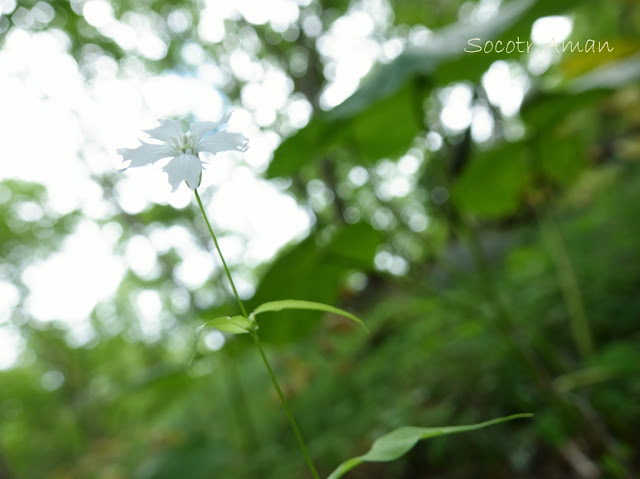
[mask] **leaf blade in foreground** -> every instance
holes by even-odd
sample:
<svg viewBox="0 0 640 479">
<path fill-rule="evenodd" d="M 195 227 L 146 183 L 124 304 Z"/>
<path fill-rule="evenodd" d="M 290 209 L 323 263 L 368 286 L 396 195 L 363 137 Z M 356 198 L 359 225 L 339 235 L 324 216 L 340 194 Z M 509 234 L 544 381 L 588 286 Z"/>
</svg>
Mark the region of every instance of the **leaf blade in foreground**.
<svg viewBox="0 0 640 479">
<path fill-rule="evenodd" d="M 327 479 L 337 479 L 353 468 L 364 462 L 387 462 L 395 460 L 408 452 L 418 441 L 439 436 L 475 430 L 515 419 L 534 416 L 528 413 L 523 413 L 495 419 L 476 424 L 457 426 L 433 427 L 429 428 L 408 426 L 399 428 L 378 438 L 366 454 L 348 459 L 335 469 Z"/>
<path fill-rule="evenodd" d="M 250 316 L 254 316 L 261 313 L 279 311 L 290 309 L 313 310 L 328 312 L 343 316 L 352 320 L 363 327 L 367 332 L 369 331 L 363 321 L 354 315 L 346 311 L 333 306 L 315 302 L 302 300 L 283 300 L 267 302 L 259 306 L 252 312 Z"/>
<path fill-rule="evenodd" d="M 225 316 L 223 317 L 218 317 L 203 324 L 194 330 L 194 333 L 191 350 L 189 365 L 190 367 L 194 359 L 198 344 L 203 332 L 206 327 L 212 327 L 218 329 L 219 331 L 231 334 L 242 334 L 250 332 L 253 324 L 248 319 L 243 316 L 235 316 L 233 317 Z"/>
</svg>

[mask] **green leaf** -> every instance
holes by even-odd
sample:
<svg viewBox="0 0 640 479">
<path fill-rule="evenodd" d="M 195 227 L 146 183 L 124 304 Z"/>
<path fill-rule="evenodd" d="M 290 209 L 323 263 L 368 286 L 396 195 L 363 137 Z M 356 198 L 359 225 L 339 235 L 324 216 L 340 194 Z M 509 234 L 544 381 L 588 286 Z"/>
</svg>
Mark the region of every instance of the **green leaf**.
<svg viewBox="0 0 640 479">
<path fill-rule="evenodd" d="M 411 46 L 390 63 L 381 66 L 362 82 L 362 86 L 349 98 L 329 112 L 328 116 L 333 119 L 342 118 L 349 118 L 371 106 L 375 101 L 390 96 L 404 86 L 408 80 L 416 76 L 430 75 L 437 71 L 439 66 L 453 60 L 458 59 L 462 62 L 467 63 L 475 58 L 481 60 L 477 70 L 481 74 L 493 61 L 488 55 L 482 54 L 476 55 L 465 53 L 464 49 L 468 47 L 468 40 L 472 38 L 481 38 L 483 42 L 496 37 L 510 27 L 537 3 L 532 0 L 519 0 L 502 6 L 495 16 L 484 22 L 479 23 L 459 22 L 444 27 L 433 32 L 428 43 L 422 46 Z M 468 78 L 469 70 L 460 67 L 459 76 L 464 79 Z M 451 77 L 446 81 L 454 81 Z"/>
<path fill-rule="evenodd" d="M 546 130 L 554 127 L 560 123 L 564 117 L 582 109 L 592 108 L 593 104 L 602 100 L 612 90 L 637 82 L 640 77 L 640 55 L 635 55 L 607 63 L 575 79 L 551 88 L 530 93 L 523 102 L 521 109 L 521 117 L 528 125 L 532 125 L 541 130 Z"/>
<path fill-rule="evenodd" d="M 350 319 L 354 321 L 363 327 L 367 332 L 368 329 L 362 320 L 348 312 L 332 306 L 321 303 L 301 300 L 280 300 L 265 303 L 257 307 L 250 316 L 254 316 L 261 313 L 295 309 L 304 310 L 314 310 L 334 313 Z"/>
<path fill-rule="evenodd" d="M 399 428 L 377 439 L 371 448 L 366 454 L 349 459 L 336 468 L 327 479 L 337 479 L 343 476 L 346 472 L 364 462 L 390 462 L 407 453 L 418 441 L 433 437 L 475 430 L 514 419 L 529 417 L 533 414 L 523 413 L 495 419 L 473 425 L 453 426 L 434 428 L 414 427 L 410 426 Z"/>
<path fill-rule="evenodd" d="M 267 178 L 273 178 L 287 176 L 299 171 L 304 166 L 317 160 L 320 153 L 319 145 L 326 145 L 329 127 L 326 123 L 321 122 L 316 115 L 301 131 L 287 138 L 281 143 L 277 149 L 277 153 L 267 170 Z"/>
<path fill-rule="evenodd" d="M 421 106 L 426 94 L 426 85 L 422 86 L 406 81 L 405 84 L 391 95 L 381 98 L 370 104 L 366 110 L 356 114 L 347 121 L 342 122 L 343 126 L 340 130 L 339 139 L 344 146 L 355 147 L 361 164 L 371 164 L 384 157 L 397 157 L 404 153 L 418 133 L 423 129 L 422 113 Z"/>
<path fill-rule="evenodd" d="M 248 304 L 250 310 L 261 304 L 276 298 L 303 298 L 322 303 L 331 304 L 337 302 L 339 289 L 344 275 L 344 268 L 328 257 L 317 241 L 317 232 L 312 232 L 310 236 L 301 242 L 283 251 L 269 267 L 259 283 L 254 296 Z M 320 313 L 311 311 L 284 311 L 278 315 L 278 320 L 265 323 L 261 329 L 261 341 L 274 344 L 285 344 L 300 338 L 311 332 L 320 319 Z"/>
<path fill-rule="evenodd" d="M 569 392 L 575 389 L 600 384 L 607 381 L 624 377 L 636 377 L 640 372 L 640 352 L 635 347 L 620 341 L 609 344 L 590 358 L 585 368 L 572 371 L 555 379 L 554 383 L 559 390 L 565 392 Z"/>
<path fill-rule="evenodd" d="M 189 365 L 191 365 L 195 356 L 198 344 L 203 332 L 206 327 L 212 327 L 218 329 L 219 331 L 231 334 L 243 334 L 255 329 L 256 325 L 247 318 L 243 316 L 235 316 L 233 317 L 225 316 L 216 318 L 205 323 L 195 329 L 192 345 Z"/>
<path fill-rule="evenodd" d="M 573 93 L 578 93 L 593 90 L 611 90 L 619 88 L 631 83 L 637 82 L 640 77 L 640 53 L 627 58 L 606 64 L 572 81 L 569 85 L 569 91 Z"/>
<path fill-rule="evenodd" d="M 229 334 L 242 334 L 247 333 L 254 329 L 254 324 L 246 317 L 238 315 L 233 317 L 226 316 L 217 318 L 208 322 L 200 327 L 212 327 Z"/>
<path fill-rule="evenodd" d="M 534 21 L 541 17 L 558 15 L 580 4 L 579 0 L 538 0 L 534 2 L 527 1 L 503 3 L 496 15 L 481 23 L 472 26 L 467 22 L 463 21 L 446 28 L 451 30 L 447 36 L 443 35 L 445 29 L 434 31 L 445 45 L 456 45 L 459 50 L 475 50 L 468 45 L 469 40 L 475 38 L 482 39 L 475 44 L 484 45 L 487 40 L 508 42 L 517 40 L 526 41 Z M 453 57 L 446 57 L 431 74 L 434 80 L 442 86 L 452 82 L 461 81 L 477 82 L 492 63 L 498 60 L 507 61 L 520 58 L 524 54 L 517 49 L 510 53 L 493 51 L 489 53 L 480 52 L 476 53 L 467 53 Z M 428 46 L 433 45 L 430 41 Z"/>
<path fill-rule="evenodd" d="M 373 262 L 378 246 L 382 243 L 383 239 L 382 234 L 366 222 L 357 222 L 359 223 L 349 224 L 342 227 L 336 232 L 327 246 L 327 251 L 335 261 L 345 266 L 365 269 L 369 270 L 373 268 Z"/>
<path fill-rule="evenodd" d="M 588 156 L 585 152 L 584 141 L 576 133 L 566 134 L 562 131 L 551 131 L 540 138 L 539 145 L 539 149 L 540 153 L 538 159 L 540 168 L 544 175 L 560 185 L 567 185 L 575 181 L 579 176 L 581 172 L 586 165 Z"/>
<path fill-rule="evenodd" d="M 453 188 L 453 197 L 458 207 L 465 212 L 472 214 L 484 219 L 493 219 L 502 218 L 517 212 L 524 194 L 530 182 L 530 173 L 525 154 L 525 142 L 507 143 L 493 150 L 487 152 L 470 161 Z"/>
</svg>

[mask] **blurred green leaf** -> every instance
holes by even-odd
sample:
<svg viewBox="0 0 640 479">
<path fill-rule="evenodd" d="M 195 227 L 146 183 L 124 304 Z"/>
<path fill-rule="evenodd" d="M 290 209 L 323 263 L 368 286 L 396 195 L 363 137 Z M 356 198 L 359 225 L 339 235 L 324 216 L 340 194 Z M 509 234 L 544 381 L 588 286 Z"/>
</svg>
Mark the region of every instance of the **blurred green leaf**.
<svg viewBox="0 0 640 479">
<path fill-rule="evenodd" d="M 364 462 L 387 462 L 395 460 L 405 454 L 414 447 L 417 442 L 421 440 L 439 436 L 471 431 L 508 421 L 520 418 L 532 417 L 532 414 L 522 413 L 471 425 L 430 428 L 408 426 L 399 428 L 377 439 L 371 448 L 366 454 L 352 458 L 344 462 L 329 475 L 327 479 L 337 479 L 353 468 Z"/>
<path fill-rule="evenodd" d="M 329 119 L 349 118 L 373 105 L 376 101 L 389 96 L 406 85 L 409 79 L 416 76 L 429 76 L 442 64 L 456 58 L 461 58 L 465 63 L 475 56 L 485 60 L 477 67 L 479 71 L 484 71 L 493 61 L 483 54 L 476 55 L 465 53 L 464 49 L 468 46 L 468 39 L 480 37 L 483 41 L 493 39 L 507 29 L 536 3 L 534 0 L 519 0 L 502 6 L 497 14 L 484 22 L 473 23 L 461 21 L 432 32 L 427 43 L 422 46 L 410 46 L 393 61 L 380 67 L 365 79 L 361 87 L 349 98 L 328 113 Z M 469 78 L 469 65 L 464 69 L 460 69 L 461 79 Z"/>
<path fill-rule="evenodd" d="M 284 251 L 269 267 L 258 285 L 256 292 L 248 305 L 254 309 L 259 305 L 280 297 L 296 297 L 323 304 L 336 303 L 344 277 L 355 268 L 366 271 L 371 270 L 377 248 L 383 239 L 380 233 L 367 223 L 362 222 L 351 225 L 345 225 L 337 229 L 326 245 L 321 245 L 316 233 L 312 233 L 308 238 Z M 261 339 L 268 342 L 285 343 L 309 333 L 320 318 L 320 314 L 308 310 L 295 312 L 284 310 L 275 321 L 261 323 Z"/>
<path fill-rule="evenodd" d="M 569 83 L 568 88 L 574 94 L 592 90 L 610 90 L 618 88 L 628 84 L 637 82 L 640 78 L 640 53 L 624 59 L 620 59 L 602 66 L 573 80 Z"/>
<path fill-rule="evenodd" d="M 373 103 L 367 110 L 357 114 L 344 124 L 340 130 L 339 141 L 355 150 L 359 163 L 368 164 L 373 163 L 383 157 L 396 157 L 404 152 L 418 133 L 424 129 L 422 110 L 424 95 L 416 85 L 406 84 L 405 86 L 387 97 Z"/>
<path fill-rule="evenodd" d="M 277 149 L 273 159 L 269 165 L 267 172 L 267 178 L 273 178 L 287 176 L 296 172 L 307 164 L 315 162 L 319 154 L 318 145 L 322 144 L 326 146 L 329 135 L 329 127 L 323 123 L 315 116 L 307 125 L 304 129 L 284 140 Z"/>
<path fill-rule="evenodd" d="M 551 132 L 540 139 L 539 158 L 542 171 L 547 177 L 562 185 L 568 184 L 574 181 L 578 176 L 587 163 L 584 148 L 584 142 L 575 134 L 562 136 L 554 132 Z"/>
<path fill-rule="evenodd" d="M 458 207 L 465 212 L 475 215 L 481 218 L 492 219 L 503 217 L 516 212 L 520 206 L 520 202 L 530 180 L 530 173 L 526 157 L 525 143 L 521 142 L 507 143 L 498 148 L 483 153 L 469 163 L 454 186 L 453 197 Z"/>
<path fill-rule="evenodd" d="M 552 88 L 532 91 L 525 99 L 521 108 L 521 116 L 526 123 L 542 130 L 546 130 L 556 126 L 562 118 L 581 109 L 586 109 L 604 98 L 607 93 L 614 89 L 637 82 L 640 77 L 640 55 L 634 55 L 623 59 L 617 59 L 568 82 Z"/>
<path fill-rule="evenodd" d="M 328 260 L 323 255 L 323 251 L 316 245 L 316 234 L 311 234 L 308 238 L 282 253 L 270 266 L 259 283 L 255 294 L 248 306 L 254 309 L 258 305 L 279 297 L 302 297 L 312 301 L 328 304 L 333 303 L 337 300 L 340 281 L 344 271 L 342 267 Z M 266 342 L 281 343 L 286 343 L 309 333 L 320 318 L 318 313 L 307 311 L 299 312 L 283 311 L 278 317 L 277 321 L 270 321 L 261 323 L 261 339 Z M 310 271 L 314 277 L 309 277 Z"/>
<path fill-rule="evenodd" d="M 600 92 L 589 91 L 576 95 L 567 92 L 551 91 L 539 91 L 531 93 L 525 98 L 521 107 L 521 115 L 524 121 L 529 125 L 543 131 L 555 127 L 562 118 L 603 98 L 604 94 Z"/>
<path fill-rule="evenodd" d="M 567 373 L 557 378 L 554 382 L 559 390 L 564 392 L 568 392 L 578 388 L 590 386 L 623 377 L 636 377 L 640 371 L 640 352 L 632 345 L 621 342 L 616 342 L 609 345 L 603 350 L 598 352 L 591 357 L 586 368 L 581 369 Z"/>
<path fill-rule="evenodd" d="M 640 373 L 640 351 L 631 344 L 621 341 L 610 343 L 601 351 L 597 353 L 591 362 L 596 365 L 600 365 L 608 368 L 620 375 L 632 375 Z"/>
<path fill-rule="evenodd" d="M 373 261 L 378 247 L 383 240 L 382 235 L 374 228 L 370 224 L 363 222 L 359 222 L 354 224 L 344 226 L 335 233 L 327 247 L 327 252 L 336 258 L 336 261 L 345 264 L 345 266 L 352 266 L 358 268 L 369 269 L 373 267 Z"/>
</svg>

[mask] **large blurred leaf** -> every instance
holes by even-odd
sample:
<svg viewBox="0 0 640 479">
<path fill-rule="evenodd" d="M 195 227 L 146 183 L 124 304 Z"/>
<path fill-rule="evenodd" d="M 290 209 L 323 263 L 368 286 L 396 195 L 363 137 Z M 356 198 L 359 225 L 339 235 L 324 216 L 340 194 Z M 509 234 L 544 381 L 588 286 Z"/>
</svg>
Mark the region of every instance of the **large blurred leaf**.
<svg viewBox="0 0 640 479">
<path fill-rule="evenodd" d="M 508 28 L 536 2 L 532 0 L 520 0 L 506 4 L 493 18 L 481 23 L 459 22 L 437 30 L 429 38 L 427 45 L 409 47 L 392 62 L 381 67 L 365 80 L 360 89 L 329 113 L 329 118 L 348 118 L 368 108 L 379 99 L 387 97 L 405 85 L 408 79 L 418 75 L 422 76 L 432 74 L 441 64 L 459 57 L 467 64 L 474 57 L 484 58 L 481 69 L 484 70 L 492 62 L 483 54 L 466 54 L 464 50 L 468 45 L 468 40 L 472 38 L 480 38 L 484 40 L 495 38 Z M 462 79 L 468 78 L 470 71 L 468 64 L 462 71 Z"/>
<path fill-rule="evenodd" d="M 420 112 L 424 94 L 419 91 L 412 85 L 408 85 L 389 96 L 373 103 L 371 107 L 363 112 L 347 118 L 329 113 L 314 118 L 304 129 L 284 141 L 276 151 L 267 171 L 267 176 L 271 178 L 293 174 L 306 165 L 313 164 L 325 155 L 332 147 L 345 146 L 355 153 L 362 163 L 371 163 L 386 155 L 392 157 L 403 153 L 422 127 L 422 118 L 416 119 L 416 107 Z"/>
<path fill-rule="evenodd" d="M 347 225 L 341 228 L 335 233 L 327 247 L 328 253 L 334 257 L 336 262 L 346 267 L 361 268 L 367 270 L 373 266 L 373 261 L 377 248 L 383 240 L 382 235 L 370 225 L 364 222 L 360 222 L 351 225 Z"/>
<path fill-rule="evenodd" d="M 326 146 L 326 141 L 330 130 L 329 126 L 314 118 L 310 122 L 304 129 L 283 141 L 276 151 L 274 159 L 270 164 L 267 171 L 267 177 L 272 178 L 290 175 L 296 172 L 302 167 L 316 160 L 319 153 L 318 146 L 322 144 Z"/>
<path fill-rule="evenodd" d="M 600 92 L 589 91 L 574 95 L 565 91 L 536 91 L 529 94 L 525 99 L 521 107 L 521 116 L 528 126 L 544 130 L 556 126 L 560 120 L 568 114 L 572 113 L 579 109 L 587 107 L 594 102 L 602 98 L 604 94 Z"/>
<path fill-rule="evenodd" d="M 422 119 L 421 108 L 424 96 L 413 84 L 407 84 L 401 89 L 391 95 L 376 102 L 365 112 L 361 113 L 344 123 L 344 127 L 340 132 L 339 139 L 349 146 L 355 146 L 358 158 L 363 163 L 372 163 L 383 157 L 396 157 L 404 152 L 418 133 L 424 128 Z"/>
<path fill-rule="evenodd" d="M 471 38 L 481 38 L 476 44 L 484 45 L 487 40 L 518 41 L 525 41 L 529 40 L 532 25 L 538 18 L 551 15 L 557 15 L 581 3 L 579 0 L 539 0 L 532 2 L 515 2 L 504 5 L 496 16 L 485 22 L 476 26 L 462 24 L 461 37 L 458 41 L 458 49 L 474 49 L 467 44 Z M 481 76 L 494 61 L 514 59 L 519 57 L 523 54 L 516 49 L 511 53 L 502 52 L 498 53 L 494 51 L 490 52 L 467 53 L 445 59 L 433 73 L 433 77 L 440 85 L 463 80 L 470 81 L 479 81 Z"/>
<path fill-rule="evenodd" d="M 336 303 L 338 295 L 338 288 L 341 276 L 341 268 L 334 264 L 322 260 L 321 254 L 316 245 L 316 237 L 312 235 L 280 256 L 271 266 L 260 282 L 256 292 L 249 305 L 252 309 L 258 305 L 275 299 L 291 297 L 330 304 Z M 320 317 L 320 313 L 304 311 L 282 311 L 277 317 L 261 323 L 261 337 L 264 341 L 282 343 L 290 341 L 311 331 Z"/>
<path fill-rule="evenodd" d="M 540 139 L 539 160 L 542 172 L 549 178 L 560 184 L 566 184 L 570 183 L 577 178 L 582 169 L 586 164 L 586 157 L 584 153 L 584 142 L 576 135 L 562 135 L 554 132 L 544 136 Z"/>
<path fill-rule="evenodd" d="M 606 45 L 603 40 L 601 43 L 595 42 L 593 51 L 582 51 L 577 50 L 574 52 L 565 51 L 562 59 L 559 68 L 564 78 L 570 79 L 596 71 L 601 68 L 618 61 L 623 61 L 632 55 L 637 54 L 640 50 L 640 39 L 632 37 L 619 36 L 613 37 L 606 36 Z M 583 50 L 588 49 L 587 40 L 583 37 L 575 40 L 574 44 L 580 41 Z"/>
<path fill-rule="evenodd" d="M 634 55 L 624 59 L 617 59 L 566 83 L 548 90 L 532 91 L 525 100 L 521 108 L 521 114 L 524 121 L 542 130 L 552 127 L 563 117 L 581 108 L 585 109 L 601 99 L 610 91 L 637 82 L 640 78 L 640 55 Z"/>
<path fill-rule="evenodd" d="M 456 19 L 459 8 L 466 0 L 437 0 L 429 2 L 422 2 L 414 0 L 392 0 L 391 3 L 394 13 L 394 23 L 397 25 L 424 25 L 431 29 L 435 29 L 450 23 Z"/>
<path fill-rule="evenodd" d="M 315 234 L 311 234 L 308 238 L 282 254 L 270 267 L 260 282 L 249 306 L 255 309 L 258 305 L 283 298 L 293 298 L 327 304 L 336 304 L 342 282 L 346 274 L 355 268 L 368 272 L 373 266 L 373 258 L 382 238 L 370 225 L 362 223 L 346 225 L 336 231 L 330 241 L 325 245 L 319 244 Z M 320 313 L 309 311 L 281 311 L 276 318 L 271 318 L 260 323 L 261 336 L 264 340 L 274 342 L 287 342 L 308 333 L 321 317 Z"/>
<path fill-rule="evenodd" d="M 518 209 L 522 197 L 529 183 L 530 174 L 525 153 L 525 145 L 522 141 L 515 143 L 507 143 L 497 149 L 486 152 L 470 162 L 454 186 L 453 197 L 458 207 L 465 212 L 484 218 L 499 218 L 515 213 Z"/>
<path fill-rule="evenodd" d="M 569 90 L 573 93 L 577 93 L 592 90 L 611 90 L 640 80 L 640 53 L 625 59 L 618 60 L 602 66 L 572 81 L 569 85 Z"/>
</svg>

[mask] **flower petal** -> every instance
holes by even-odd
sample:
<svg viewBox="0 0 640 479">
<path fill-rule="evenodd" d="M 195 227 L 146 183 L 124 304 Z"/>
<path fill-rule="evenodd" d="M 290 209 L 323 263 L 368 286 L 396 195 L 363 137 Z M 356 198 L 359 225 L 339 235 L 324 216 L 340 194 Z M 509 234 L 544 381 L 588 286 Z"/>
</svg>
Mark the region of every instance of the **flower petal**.
<svg viewBox="0 0 640 479">
<path fill-rule="evenodd" d="M 209 133 L 214 131 L 217 129 L 225 127 L 231 115 L 229 113 L 218 122 L 206 121 L 193 123 L 189 129 L 189 131 L 194 137 L 197 144 L 203 137 Z"/>
<path fill-rule="evenodd" d="M 209 136 L 198 142 L 195 146 L 197 153 L 202 152 L 217 153 L 223 151 L 235 150 L 236 151 L 246 151 L 247 147 L 248 139 L 239 133 L 220 132 Z"/>
<path fill-rule="evenodd" d="M 189 187 L 193 190 L 199 185 L 201 172 L 202 172 L 203 168 L 201 160 L 196 156 L 188 154 L 181 154 L 170 161 L 163 169 L 168 175 L 168 180 L 172 187 L 172 192 L 175 192 L 178 188 L 182 181 L 185 181 Z"/>
<path fill-rule="evenodd" d="M 151 136 L 151 137 L 165 142 L 171 144 L 173 139 L 180 141 L 182 140 L 184 134 L 182 130 L 180 121 L 178 121 L 167 119 L 159 120 L 160 126 L 153 129 L 143 131 Z"/>
<path fill-rule="evenodd" d="M 176 155 L 172 149 L 165 145 L 150 144 L 140 140 L 142 144 L 138 147 L 133 149 L 127 148 L 122 148 L 117 150 L 117 153 L 122 156 L 124 161 L 130 160 L 131 162 L 127 168 L 134 167 L 138 167 L 154 163 L 158 160 Z"/>
</svg>

